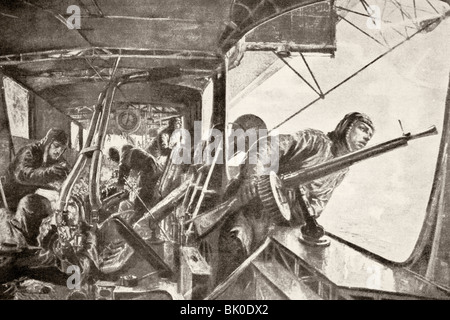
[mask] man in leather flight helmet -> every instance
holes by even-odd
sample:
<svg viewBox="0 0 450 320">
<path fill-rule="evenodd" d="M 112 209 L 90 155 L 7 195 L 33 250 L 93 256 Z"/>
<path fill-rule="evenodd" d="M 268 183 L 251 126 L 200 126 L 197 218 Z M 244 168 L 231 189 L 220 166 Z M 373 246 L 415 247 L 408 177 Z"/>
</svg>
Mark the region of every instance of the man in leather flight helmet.
<svg viewBox="0 0 450 320">
<path fill-rule="evenodd" d="M 40 195 L 33 193 L 39 188 L 56 190 L 70 171 L 70 167 L 67 162 L 62 156 L 67 147 L 68 141 L 67 135 L 63 130 L 55 128 L 50 128 L 44 138 L 36 142 L 31 143 L 19 149 L 15 157 L 8 167 L 4 189 L 8 207 L 13 215 L 11 220 L 11 224 L 23 233 L 30 245 L 36 244 L 36 237 L 38 234 L 41 221 L 52 212 L 50 200 Z"/>
<path fill-rule="evenodd" d="M 279 176 L 314 166 L 363 148 L 373 136 L 375 128 L 373 122 L 367 115 L 357 112 L 353 112 L 345 115 L 333 131 L 327 133 L 314 129 L 304 129 L 292 134 L 279 134 L 279 169 L 277 173 Z M 223 225 L 219 239 L 220 256 L 218 281 L 222 280 L 244 261 L 245 259 L 266 236 L 270 226 L 285 223 L 279 213 L 269 217 L 259 217 L 262 208 L 257 199 L 248 199 L 248 205 L 242 208 L 228 219 Z M 301 220 L 305 219 L 305 213 L 300 210 L 301 206 L 297 203 L 303 199 L 308 202 L 311 209 L 310 214 L 316 219 L 320 216 L 335 189 L 339 186 L 348 172 L 347 168 L 329 174 L 304 185 L 300 185 L 289 192 L 292 196 L 289 200 L 291 209 L 295 212 L 297 217 Z M 306 231 L 310 237 L 320 236 L 315 234 L 318 229 L 308 227 Z M 250 190 L 242 194 L 254 194 L 257 192 Z M 305 221 L 296 221 L 297 225 L 305 222 Z M 250 182 L 248 188 L 255 188 Z M 299 196 L 304 191 L 304 197 Z"/>
</svg>

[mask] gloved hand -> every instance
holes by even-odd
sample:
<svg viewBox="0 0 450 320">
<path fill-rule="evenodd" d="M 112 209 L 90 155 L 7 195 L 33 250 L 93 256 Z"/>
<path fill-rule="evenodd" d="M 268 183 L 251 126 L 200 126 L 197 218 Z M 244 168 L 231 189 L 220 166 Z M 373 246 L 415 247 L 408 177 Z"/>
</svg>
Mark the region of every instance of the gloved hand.
<svg viewBox="0 0 450 320">
<path fill-rule="evenodd" d="M 258 197 L 257 187 L 257 183 L 256 179 L 251 179 L 244 181 L 244 182 L 241 187 L 241 189 L 239 193 L 240 199 L 243 204 L 246 204 Z"/>
<path fill-rule="evenodd" d="M 54 243 L 53 248 L 53 250 L 54 254 L 59 258 L 57 259 L 64 260 L 74 262 L 76 261 L 76 254 L 73 247 L 72 246 L 68 240 L 65 240 L 60 238 Z"/>
<path fill-rule="evenodd" d="M 101 198 L 103 199 L 108 197 L 114 194 L 118 193 L 118 188 L 115 186 L 109 186 L 101 191 Z"/>
<path fill-rule="evenodd" d="M 51 173 L 57 177 L 61 178 L 65 178 L 68 174 L 70 170 L 69 169 L 68 167 L 64 165 L 59 163 L 59 164 L 52 165 L 49 169 Z"/>
</svg>

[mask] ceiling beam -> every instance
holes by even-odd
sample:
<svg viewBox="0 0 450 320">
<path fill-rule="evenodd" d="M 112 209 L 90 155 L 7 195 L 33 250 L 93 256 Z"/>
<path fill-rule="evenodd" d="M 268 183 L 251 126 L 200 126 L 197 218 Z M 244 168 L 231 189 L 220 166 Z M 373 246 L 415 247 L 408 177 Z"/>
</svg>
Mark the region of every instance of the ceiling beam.
<svg viewBox="0 0 450 320">
<path fill-rule="evenodd" d="M 190 61 L 194 60 L 203 61 L 220 61 L 220 57 L 208 53 L 192 51 L 182 51 L 178 52 L 168 51 L 167 54 L 161 54 L 165 51 L 153 50 L 125 49 L 119 48 L 107 48 L 92 47 L 88 48 L 67 50 L 57 50 L 37 52 L 22 54 L 16 54 L 0 56 L 0 65 L 15 65 L 32 62 L 61 61 L 75 59 L 93 58 L 108 59 L 124 58 L 137 59 L 153 59 L 157 60 L 161 59 L 168 60 L 185 60 Z M 96 50 L 105 50 L 110 53 L 99 54 Z"/>
</svg>

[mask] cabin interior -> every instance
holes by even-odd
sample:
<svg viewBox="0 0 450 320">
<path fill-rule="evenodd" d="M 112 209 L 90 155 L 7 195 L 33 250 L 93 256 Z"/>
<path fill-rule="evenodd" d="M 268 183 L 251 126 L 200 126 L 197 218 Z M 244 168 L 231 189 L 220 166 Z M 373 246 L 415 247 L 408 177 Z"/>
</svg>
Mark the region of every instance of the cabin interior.
<svg viewBox="0 0 450 320">
<path fill-rule="evenodd" d="M 0 177 L 4 177 L 19 148 L 42 139 L 50 128 L 59 127 L 69 135 L 69 145 L 64 155 L 73 168 L 59 193 L 54 210 L 66 209 L 71 197 L 83 199 L 80 217 L 97 230 L 112 224 L 118 229 L 100 240 L 106 243 L 115 237 L 126 242 L 131 251 L 128 267 L 93 275 L 81 289 L 68 286 L 69 271 L 52 278 L 50 269 L 23 273 L 3 281 L 0 299 L 186 300 L 360 300 L 447 299 L 450 295 L 449 218 L 448 143 L 450 99 L 450 66 L 447 54 L 450 44 L 450 0 L 374 0 L 198 0 L 142 1 L 94 0 L 87 1 L 22 0 L 0 3 Z M 225 279 L 217 273 L 219 226 L 202 237 L 188 220 L 223 207 L 224 190 L 236 170 L 227 157 L 215 152 L 212 164 L 175 165 L 170 158 L 160 182 L 162 200 L 148 211 L 158 216 L 161 241 L 155 241 L 147 232 L 149 221 L 132 225 L 108 218 L 118 211 L 122 198 L 102 194 L 117 183 L 117 165 L 108 158 L 108 148 L 128 144 L 146 150 L 174 116 L 179 118 L 192 139 L 204 147 L 211 143 L 210 128 L 226 132 L 239 117 L 251 114 L 262 120 L 269 132 L 287 134 L 308 127 L 330 131 L 343 115 L 356 109 L 372 115 L 377 127 L 373 145 L 435 126 L 439 134 L 412 142 L 406 147 L 353 166 L 351 175 L 334 195 L 319 221 L 325 227 L 328 246 L 312 246 L 299 241 L 299 228 L 280 226 Z M 0 244 L 0 267 L 24 251 L 22 247 L 12 250 Z M 159 275 L 160 270 L 171 272 L 169 277 Z M 0 280 L 7 272 L 0 269 Z"/>
</svg>

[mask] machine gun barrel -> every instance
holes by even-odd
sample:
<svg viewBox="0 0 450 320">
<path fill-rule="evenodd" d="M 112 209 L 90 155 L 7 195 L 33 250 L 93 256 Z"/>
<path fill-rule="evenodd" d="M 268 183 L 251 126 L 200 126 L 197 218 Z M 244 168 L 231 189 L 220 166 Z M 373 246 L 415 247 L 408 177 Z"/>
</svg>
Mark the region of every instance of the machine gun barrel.
<svg viewBox="0 0 450 320">
<path fill-rule="evenodd" d="M 438 132 L 435 126 L 433 126 L 422 132 L 415 134 L 405 134 L 402 136 L 376 145 L 368 148 L 359 150 L 331 160 L 318 165 L 294 172 L 282 175 L 281 178 L 285 187 L 292 187 L 308 183 L 312 181 L 337 171 L 347 168 L 356 163 L 388 152 L 401 147 L 407 146 L 408 141 L 421 138 L 423 137 L 437 134 Z"/>
</svg>

